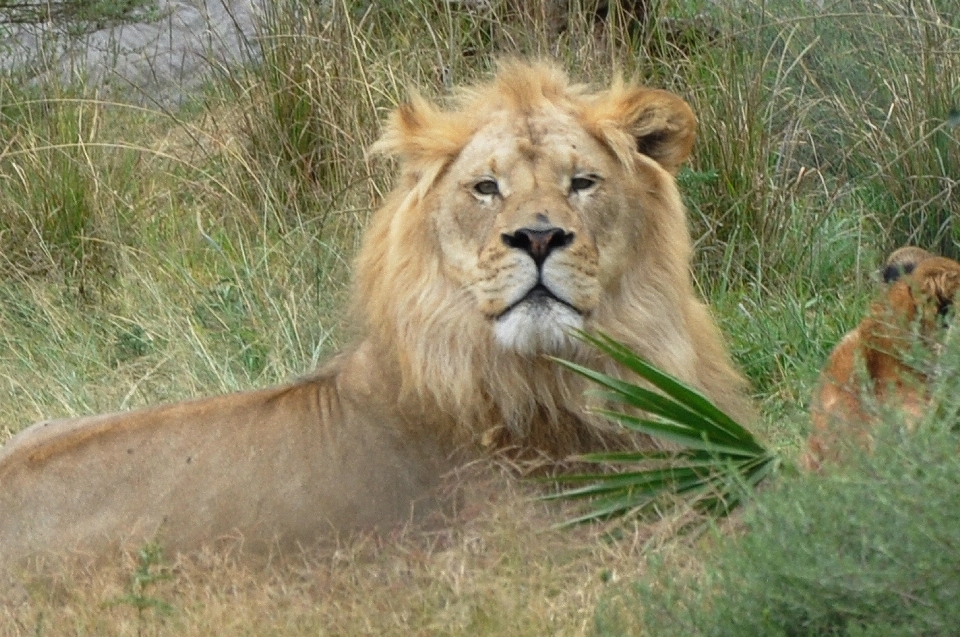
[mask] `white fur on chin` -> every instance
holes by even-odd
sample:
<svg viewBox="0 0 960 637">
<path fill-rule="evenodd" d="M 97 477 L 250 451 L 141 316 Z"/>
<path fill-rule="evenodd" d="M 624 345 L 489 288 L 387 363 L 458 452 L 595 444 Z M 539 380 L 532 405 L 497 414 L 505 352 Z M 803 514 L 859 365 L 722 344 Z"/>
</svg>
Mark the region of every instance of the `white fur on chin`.
<svg viewBox="0 0 960 637">
<path fill-rule="evenodd" d="M 539 354 L 562 355 L 571 353 L 578 347 L 570 332 L 583 328 L 583 318 L 580 314 L 563 304 L 553 301 L 530 301 L 518 305 L 497 320 L 495 324 L 495 337 L 499 345 L 505 349 L 524 355 L 535 355 Z"/>
</svg>

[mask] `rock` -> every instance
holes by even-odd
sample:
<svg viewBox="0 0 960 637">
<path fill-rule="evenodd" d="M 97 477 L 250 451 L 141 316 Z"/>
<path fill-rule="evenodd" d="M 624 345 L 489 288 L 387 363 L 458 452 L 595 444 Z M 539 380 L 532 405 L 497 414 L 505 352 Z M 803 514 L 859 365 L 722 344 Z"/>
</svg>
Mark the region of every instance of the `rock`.
<svg viewBox="0 0 960 637">
<path fill-rule="evenodd" d="M 81 35 L 71 34 L 61 25 L 50 24 L 6 26 L 10 33 L 0 50 L 0 69 L 28 68 L 37 77 L 56 72 L 65 78 L 76 78 L 131 95 L 136 101 L 171 106 L 181 105 L 206 80 L 218 65 L 235 63 L 258 55 L 256 20 L 265 0 L 156 0 L 157 10 L 150 21 L 106 26 Z"/>
</svg>

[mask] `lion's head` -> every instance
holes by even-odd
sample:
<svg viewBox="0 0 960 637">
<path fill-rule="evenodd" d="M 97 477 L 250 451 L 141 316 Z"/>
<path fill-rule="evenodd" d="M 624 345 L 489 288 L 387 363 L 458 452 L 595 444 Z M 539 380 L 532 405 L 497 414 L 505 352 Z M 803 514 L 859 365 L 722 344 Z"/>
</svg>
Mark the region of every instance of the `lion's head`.
<svg viewBox="0 0 960 637">
<path fill-rule="evenodd" d="M 652 361 L 696 385 L 742 415 L 747 410 L 740 379 L 731 368 L 715 326 L 692 290 L 689 268 L 691 241 L 674 175 L 693 147 L 696 121 L 688 104 L 669 92 L 618 83 L 601 93 L 590 93 L 552 66 L 508 63 L 493 82 L 463 92 L 454 110 L 442 110 L 417 96 L 394 113 L 376 150 L 399 157 L 403 167 L 399 186 L 373 220 L 357 266 L 357 305 L 373 342 L 395 362 L 405 388 L 468 421 L 474 416 L 526 434 L 538 411 L 555 421 L 571 411 L 582 412 L 581 386 L 561 374 L 543 355 L 589 358 L 571 331 L 601 329 L 627 342 Z"/>
</svg>

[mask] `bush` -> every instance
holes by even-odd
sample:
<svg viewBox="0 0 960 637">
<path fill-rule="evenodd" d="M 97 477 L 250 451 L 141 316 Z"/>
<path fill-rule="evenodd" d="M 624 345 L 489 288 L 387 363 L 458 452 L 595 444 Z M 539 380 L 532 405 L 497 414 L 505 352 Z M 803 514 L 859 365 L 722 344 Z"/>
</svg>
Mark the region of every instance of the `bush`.
<svg viewBox="0 0 960 637">
<path fill-rule="evenodd" d="M 956 409 L 947 408 L 952 414 L 924 424 L 916 433 L 908 435 L 894 418 L 877 431 L 875 454 L 857 454 L 848 465 L 825 475 L 802 475 L 783 480 L 760 495 L 743 519 L 746 533 L 721 539 L 719 551 L 707 557 L 699 576 L 677 579 L 663 566 L 653 568 L 650 576 L 600 607 L 597 616 L 598 634 L 623 634 L 634 621 L 643 624 L 647 634 L 786 637 L 848 635 L 853 636 L 954 635 L 960 622 L 960 501 L 960 459 L 957 454 Z"/>
</svg>

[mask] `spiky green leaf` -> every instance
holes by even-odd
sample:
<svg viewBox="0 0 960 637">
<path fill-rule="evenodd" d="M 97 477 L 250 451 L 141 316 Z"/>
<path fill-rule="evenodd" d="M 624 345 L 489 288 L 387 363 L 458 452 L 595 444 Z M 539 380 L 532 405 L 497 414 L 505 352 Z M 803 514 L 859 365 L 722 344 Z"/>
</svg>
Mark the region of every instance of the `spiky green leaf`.
<svg viewBox="0 0 960 637">
<path fill-rule="evenodd" d="M 776 470 L 780 460 L 765 448 L 751 433 L 714 405 L 699 392 L 644 361 L 619 342 L 604 334 L 591 335 L 580 332 L 579 337 L 643 379 L 650 387 L 640 386 L 572 362 L 556 359 L 558 363 L 603 388 L 599 395 L 608 404 L 625 406 L 627 410 L 604 408 L 596 411 L 628 429 L 668 443 L 676 450 L 642 450 L 595 453 L 582 456 L 580 460 L 607 467 L 611 470 L 554 477 L 555 482 L 581 485 L 544 497 L 548 499 L 567 498 L 589 498 L 593 504 L 589 511 L 568 521 L 564 525 L 607 519 L 624 515 L 639 515 L 651 509 L 660 509 L 663 504 L 682 502 L 706 512 L 724 515 L 740 504 L 752 489 Z"/>
</svg>

